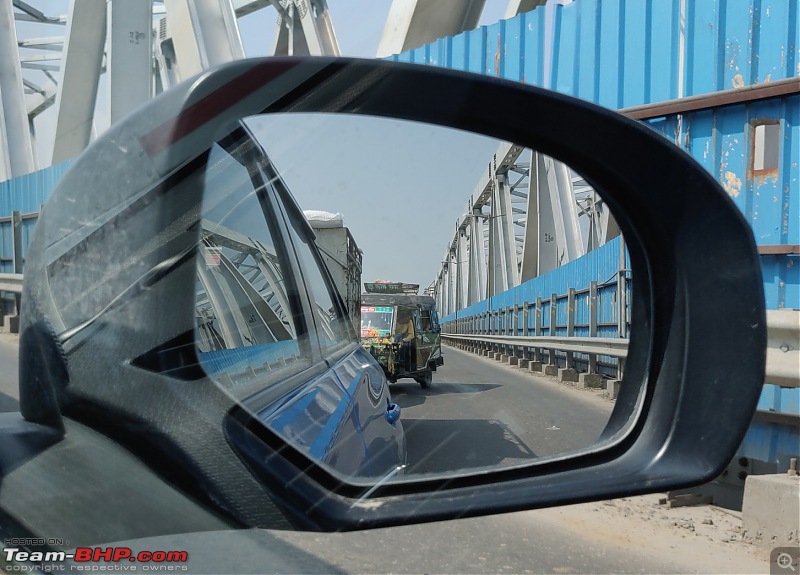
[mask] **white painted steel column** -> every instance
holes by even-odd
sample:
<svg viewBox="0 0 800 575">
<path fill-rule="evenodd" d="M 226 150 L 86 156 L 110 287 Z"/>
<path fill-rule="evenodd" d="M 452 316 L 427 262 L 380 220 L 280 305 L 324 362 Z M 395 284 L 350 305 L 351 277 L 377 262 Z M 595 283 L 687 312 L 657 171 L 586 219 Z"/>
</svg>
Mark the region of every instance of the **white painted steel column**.
<svg viewBox="0 0 800 575">
<path fill-rule="evenodd" d="M 462 0 L 458 2 L 438 0 L 393 0 L 377 52 L 377 58 L 385 57 L 428 44 L 440 38 L 457 35 L 464 31 L 476 28 L 485 4 L 485 0 Z"/>
<path fill-rule="evenodd" d="M 36 169 L 23 86 L 12 0 L 0 0 L 0 181 L 29 173 Z"/>
<path fill-rule="evenodd" d="M 340 50 L 326 0 L 301 0 L 283 1 L 274 0 L 270 2 L 279 10 L 279 16 L 273 50 L 274 55 L 292 55 L 337 56 L 341 55 Z"/>
<path fill-rule="evenodd" d="M 108 42 L 107 65 L 109 85 L 109 117 L 112 125 L 150 99 L 152 94 L 153 57 L 152 52 L 152 1 L 110 0 L 108 11 Z"/>
<path fill-rule="evenodd" d="M 184 80 L 206 69 L 228 62 L 244 58 L 244 51 L 233 6 L 229 0 L 165 0 L 168 36 L 171 36 L 177 62 L 177 76 L 179 80 Z"/>
<path fill-rule="evenodd" d="M 448 314 L 453 313 L 459 309 L 457 306 L 457 284 L 456 253 L 454 249 L 450 249 L 448 252 Z"/>
<path fill-rule="evenodd" d="M 449 315 L 450 311 L 450 300 L 449 296 L 450 290 L 448 272 L 448 263 L 444 261 L 441 275 L 442 279 L 442 284 L 441 288 L 442 292 L 441 296 L 442 308 L 442 315 L 445 316 Z"/>
<path fill-rule="evenodd" d="M 61 63 L 61 76 L 56 101 L 56 129 L 52 160 L 53 165 L 72 158 L 82 152 L 90 142 L 93 127 L 94 113 L 106 35 L 106 22 L 107 12 L 104 0 L 72 0 Z"/>
<path fill-rule="evenodd" d="M 575 199 L 572 186 L 572 180 L 569 168 L 564 164 L 549 157 L 545 156 L 545 166 L 548 174 L 549 188 L 551 195 L 551 204 L 556 232 L 556 238 L 562 258 L 561 265 L 574 260 L 586 254 L 578 221 Z"/>
<path fill-rule="evenodd" d="M 494 188 L 492 193 L 489 246 L 489 276 L 488 295 L 492 296 L 503 292 L 519 284 L 519 274 L 518 270 L 510 193 L 505 174 L 496 174 L 494 182 Z"/>
<path fill-rule="evenodd" d="M 482 213 L 480 209 L 474 209 L 469 223 L 469 261 L 468 294 L 468 306 L 487 298 L 486 284 L 487 270 L 484 242 L 484 227 Z"/>
<path fill-rule="evenodd" d="M 529 185 L 522 252 L 520 279 L 521 283 L 539 276 L 539 247 L 540 243 L 539 218 L 539 201 L 538 170 L 537 153 L 531 150 L 529 164 Z"/>
<path fill-rule="evenodd" d="M 310 55 L 333 56 L 339 56 L 341 55 L 326 0 L 310 0 L 310 10 L 306 10 L 305 14 L 301 14 L 301 22 L 309 48 Z"/>
<path fill-rule="evenodd" d="M 437 276 L 434 286 L 434 298 L 436 302 L 437 313 L 441 319 L 445 314 L 443 313 L 444 309 L 442 303 L 443 292 L 442 288 L 443 280 L 443 272 L 440 268 L 439 274 Z"/>
<path fill-rule="evenodd" d="M 456 248 L 456 270 L 457 274 L 456 285 L 456 309 L 459 310 L 468 306 L 469 268 L 469 263 L 467 245 L 466 229 L 462 228 L 458 230 L 458 240 Z"/>
</svg>

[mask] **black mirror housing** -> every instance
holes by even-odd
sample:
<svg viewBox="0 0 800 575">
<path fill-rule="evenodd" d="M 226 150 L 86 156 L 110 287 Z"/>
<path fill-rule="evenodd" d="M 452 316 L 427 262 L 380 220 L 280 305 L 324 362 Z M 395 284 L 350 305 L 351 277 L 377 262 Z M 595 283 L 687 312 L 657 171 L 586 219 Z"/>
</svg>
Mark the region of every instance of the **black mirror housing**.
<svg viewBox="0 0 800 575">
<path fill-rule="evenodd" d="M 143 273 L 172 258 L 186 257 L 187 243 L 180 240 L 141 256 L 138 247 L 192 210 L 192 202 L 170 198 L 170 179 L 204 155 L 211 144 L 234 132 L 242 118 L 263 113 L 318 112 L 367 115 L 411 120 L 476 132 L 538 150 L 574 167 L 602 193 L 626 237 L 634 276 L 631 341 L 624 382 L 602 444 L 579 455 L 519 468 L 378 485 L 348 482 L 314 463 L 206 383 L 193 386 L 163 383 L 158 391 L 187 410 L 165 413 L 137 390 L 125 389 L 124 381 L 83 384 L 74 372 L 93 373 L 89 367 L 71 362 L 86 341 L 75 334 L 57 361 L 65 363 L 71 385 L 61 388 L 43 376 L 23 380 L 20 391 L 23 415 L 31 422 L 55 428 L 62 417 L 93 424 L 145 460 L 168 457 L 184 464 L 182 483 L 203 482 L 213 495 L 200 502 L 241 525 L 262 526 L 260 514 L 244 510 L 256 502 L 273 501 L 296 525 L 307 529 L 346 530 L 472 516 L 687 487 L 714 478 L 729 461 L 744 436 L 760 395 L 765 365 L 766 321 L 759 259 L 750 227 L 721 187 L 696 161 L 648 127 L 609 110 L 554 92 L 484 76 L 385 61 L 314 58 L 268 58 L 235 62 L 207 72 L 161 96 L 103 135 L 70 169 L 46 206 L 26 263 L 21 357 L 33 362 L 40 347 L 28 348 L 24 333 L 47 324 L 55 339 L 83 324 L 93 307 L 82 299 L 87 284 L 78 274 L 93 274 L 92 266 L 114 269 L 111 285 L 134 286 Z M 151 347 L 177 337 L 191 310 L 182 298 L 194 288 L 177 282 L 159 308 L 170 321 L 154 322 L 138 313 L 129 316 L 125 334 L 107 323 L 103 355 L 110 357 L 137 337 Z M 171 437 L 171 431 L 190 424 L 190 417 L 213 423 L 213 450 L 194 451 L 189 437 Z M 106 227 L 102 216 L 124 205 L 155 210 L 146 227 L 128 228 L 125 217 Z M 106 413 L 163 445 L 159 452 L 102 419 Z M 103 180 L 107 194 L 99 198 L 81 196 L 86 172 Z M 224 486 L 233 480 L 248 484 L 246 500 Z M 221 461 L 238 468 L 231 476 L 215 475 Z M 96 256 L 105 250 L 113 254 L 115 268 Z M 192 283 L 192 275 L 180 272 L 180 281 Z"/>
</svg>

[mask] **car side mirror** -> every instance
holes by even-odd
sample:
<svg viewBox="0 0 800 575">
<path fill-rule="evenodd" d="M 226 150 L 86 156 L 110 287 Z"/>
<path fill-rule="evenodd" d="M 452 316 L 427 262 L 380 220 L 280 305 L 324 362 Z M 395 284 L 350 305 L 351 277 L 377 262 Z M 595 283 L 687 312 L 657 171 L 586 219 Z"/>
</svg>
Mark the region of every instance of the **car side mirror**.
<svg viewBox="0 0 800 575">
<path fill-rule="evenodd" d="M 240 525 L 265 526 L 261 509 L 276 507 L 296 528 L 347 530 L 488 514 L 680 488 L 710 480 L 726 466 L 744 435 L 759 398 L 765 366 L 766 326 L 760 263 L 751 230 L 727 194 L 695 160 L 653 130 L 619 114 L 555 92 L 485 76 L 393 62 L 339 58 L 268 58 L 232 62 L 166 92 L 108 131 L 75 162 L 47 203 L 26 259 L 21 361 L 40 362 L 39 346 L 25 346 L 25 332 L 46 325 L 70 381 L 61 385 L 37 376 L 21 381 L 22 414 L 31 422 L 53 427 L 71 419 L 93 427 L 187 490 L 203 487 L 193 500 Z M 386 410 L 387 387 L 377 364 L 356 354 L 357 342 L 337 340 L 338 300 L 311 300 L 307 288 L 321 294 L 330 277 L 310 278 L 321 257 L 292 227 L 305 225 L 288 183 L 268 160 L 247 119 L 281 113 L 388 118 L 471 132 L 546 154 L 580 173 L 609 205 L 625 238 L 634 280 L 631 289 L 631 331 L 620 395 L 598 441 L 589 447 L 513 466 L 404 477 L 404 464 L 377 472 L 365 464 L 346 474 L 328 463 L 335 423 L 281 432 L 278 423 L 329 404 L 351 414 L 355 400 Z M 274 228 L 270 245 L 209 217 L 238 209 L 243 221 L 256 216 Z M 234 263 L 276 286 L 263 299 L 241 284 L 234 294 L 220 278 L 233 276 Z M 248 311 L 236 317 L 210 313 L 214 298 L 229 298 Z M 253 208 L 222 200 L 234 182 L 245 182 Z M 254 352 L 249 345 L 252 332 L 274 346 Z M 403 418 L 392 414 L 393 433 L 401 433 Z M 457 336 L 445 321 L 433 331 Z M 222 198 L 210 213 L 207 204 L 213 193 Z M 313 384 L 303 380 L 302 395 L 298 377 L 314 372 Z M 325 370 L 344 364 L 336 378 Z M 291 133 L 272 133 L 271 139 L 291 138 Z M 227 345 L 237 324 L 237 345 Z M 125 495 L 134 503 L 145 492 Z"/>
</svg>

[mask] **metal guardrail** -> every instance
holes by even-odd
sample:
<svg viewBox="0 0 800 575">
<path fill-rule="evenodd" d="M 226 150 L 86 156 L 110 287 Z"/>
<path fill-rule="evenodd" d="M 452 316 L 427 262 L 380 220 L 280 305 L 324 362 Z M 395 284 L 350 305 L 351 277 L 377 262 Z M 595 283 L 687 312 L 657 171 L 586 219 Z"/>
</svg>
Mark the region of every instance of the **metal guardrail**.
<svg viewBox="0 0 800 575">
<path fill-rule="evenodd" d="M 8 292 L 18 294 L 22 294 L 23 274 L 5 273 L 0 273 L 0 292 Z"/>
<path fill-rule="evenodd" d="M 519 337 L 511 336 L 442 334 L 443 338 L 455 339 L 515 347 L 522 347 L 552 349 L 560 351 L 587 354 L 595 354 L 621 358 L 626 358 L 629 339 L 584 337 L 569 337 L 525 336 Z"/>
<path fill-rule="evenodd" d="M 768 334 L 767 359 L 765 382 L 783 387 L 800 388 L 800 310 L 769 310 L 767 314 Z M 514 347 L 536 348 L 592 355 L 602 355 L 624 359 L 627 355 L 629 339 L 618 338 L 574 337 L 481 335 L 442 333 L 443 338 Z M 0 292 L 22 294 L 23 274 L 0 273 Z"/>
<path fill-rule="evenodd" d="M 766 382 L 785 387 L 800 388 L 800 310 L 772 310 L 767 312 L 768 338 L 767 355 Z"/>
<path fill-rule="evenodd" d="M 768 336 L 767 359 L 765 382 L 783 387 L 796 388 L 800 387 L 800 310 L 771 310 L 767 312 Z M 575 337 L 473 335 L 464 334 L 442 333 L 442 338 L 511 347 L 536 348 L 586 354 L 594 354 L 622 358 L 627 357 L 628 339 Z"/>
</svg>

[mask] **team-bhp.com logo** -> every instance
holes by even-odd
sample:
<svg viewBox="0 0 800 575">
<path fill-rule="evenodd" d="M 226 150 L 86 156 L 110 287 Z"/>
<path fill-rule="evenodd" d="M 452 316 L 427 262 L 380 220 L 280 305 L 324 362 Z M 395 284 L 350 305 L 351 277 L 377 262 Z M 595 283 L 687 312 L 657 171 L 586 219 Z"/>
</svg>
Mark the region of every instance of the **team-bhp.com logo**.
<svg viewBox="0 0 800 575">
<path fill-rule="evenodd" d="M 165 551 L 159 550 L 134 552 L 130 547 L 78 547 L 73 552 L 57 551 L 30 551 L 15 547 L 5 547 L 3 551 L 5 560 L 3 568 L 8 572 L 34 572 L 85 571 L 187 571 L 188 551 Z"/>
</svg>

